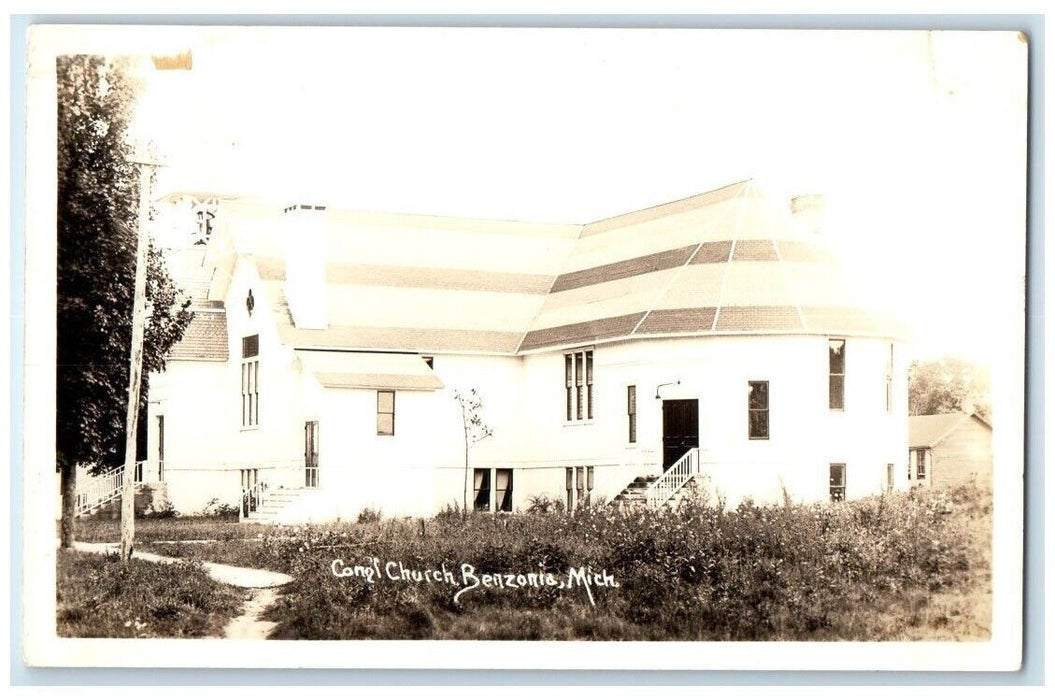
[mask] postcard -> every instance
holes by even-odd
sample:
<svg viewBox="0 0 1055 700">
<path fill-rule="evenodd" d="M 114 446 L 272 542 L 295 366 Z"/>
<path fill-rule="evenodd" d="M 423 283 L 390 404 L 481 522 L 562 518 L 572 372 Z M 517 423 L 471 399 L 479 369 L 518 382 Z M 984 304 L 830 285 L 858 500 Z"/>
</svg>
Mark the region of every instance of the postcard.
<svg viewBox="0 0 1055 700">
<path fill-rule="evenodd" d="M 28 665 L 86 667 L 1016 670 L 1022 659 L 1026 192 L 1028 37 L 1021 32 L 487 27 L 37 26 L 28 34 L 23 649 Z"/>
</svg>

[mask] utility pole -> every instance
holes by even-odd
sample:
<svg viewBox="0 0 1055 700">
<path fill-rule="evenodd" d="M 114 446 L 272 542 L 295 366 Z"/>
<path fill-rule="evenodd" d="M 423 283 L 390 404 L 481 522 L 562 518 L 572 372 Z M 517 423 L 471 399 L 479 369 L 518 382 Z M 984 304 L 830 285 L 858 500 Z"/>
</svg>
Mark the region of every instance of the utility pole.
<svg viewBox="0 0 1055 700">
<path fill-rule="evenodd" d="M 130 162 L 138 164 L 140 177 L 135 284 L 134 290 L 128 403 L 126 423 L 125 459 L 122 487 L 121 512 L 121 560 L 127 562 L 132 555 L 135 525 L 134 505 L 136 461 L 136 438 L 142 377 L 142 364 L 145 322 L 146 284 L 149 244 L 148 229 L 152 178 L 155 168 L 162 164 L 144 154 L 131 157 Z M 151 56 L 150 61 L 155 71 L 179 70 L 192 70 L 192 59 L 190 51 L 168 56 Z"/>
<path fill-rule="evenodd" d="M 131 558 L 134 538 L 134 510 L 136 455 L 136 438 L 142 377 L 142 365 L 145 319 L 146 281 L 148 262 L 148 228 L 151 184 L 154 168 L 161 164 L 150 161 L 147 157 L 137 156 L 129 161 L 139 165 L 140 173 L 136 268 L 134 291 L 128 403 L 126 425 L 125 460 L 122 487 L 121 514 L 121 559 L 126 562 Z"/>
</svg>

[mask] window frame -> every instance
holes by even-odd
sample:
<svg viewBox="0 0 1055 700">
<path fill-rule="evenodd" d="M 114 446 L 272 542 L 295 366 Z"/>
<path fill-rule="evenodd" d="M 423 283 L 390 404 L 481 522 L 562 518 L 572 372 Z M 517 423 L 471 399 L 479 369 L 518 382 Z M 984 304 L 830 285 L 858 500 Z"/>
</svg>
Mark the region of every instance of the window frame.
<svg viewBox="0 0 1055 700">
<path fill-rule="evenodd" d="M 846 351 L 847 342 L 845 338 L 828 338 L 828 347 L 829 368 L 828 373 L 829 403 L 828 408 L 832 411 L 845 411 Z M 835 357 L 840 357 L 841 371 L 835 372 Z M 838 405 L 835 405 L 836 387 L 838 385 Z M 839 344 L 839 351 L 835 350 L 834 344 Z"/>
<path fill-rule="evenodd" d="M 582 348 L 564 353 L 565 376 L 565 408 L 564 419 L 567 424 L 578 424 L 590 422 L 594 417 L 594 352 L 592 348 Z"/>
<path fill-rule="evenodd" d="M 515 485 L 514 480 L 514 469 L 510 468 L 473 468 L 473 508 L 475 512 L 489 512 L 493 513 L 506 512 L 510 513 L 514 511 L 513 502 Z M 499 489 L 499 475 L 507 476 L 506 489 Z M 486 503 L 482 503 L 481 494 L 485 494 Z M 477 483 L 477 477 L 481 477 L 479 487 Z M 504 507 L 507 500 L 509 507 Z"/>
<path fill-rule="evenodd" d="M 396 395 L 396 391 L 389 389 L 380 389 L 376 391 L 377 435 L 387 437 L 395 436 Z M 382 411 L 381 398 L 383 394 L 391 395 L 391 411 Z M 383 432 L 380 422 L 380 418 L 384 415 L 391 416 L 389 432 Z"/>
<path fill-rule="evenodd" d="M 770 403 L 769 380 L 749 380 L 748 407 L 748 434 L 749 440 L 769 440 L 771 432 L 770 427 Z M 756 407 L 752 406 L 752 401 L 756 387 L 764 387 L 764 407 Z M 756 414 L 764 416 L 764 434 L 760 435 L 755 435 L 753 431 L 755 426 L 752 417 Z"/>
<path fill-rule="evenodd" d="M 926 480 L 927 476 L 926 459 L 926 448 L 916 449 L 916 474 L 915 478 L 917 481 L 922 480 Z"/>
<path fill-rule="evenodd" d="M 164 457 L 165 439 L 165 417 L 163 413 L 156 416 L 157 420 L 158 439 L 157 442 L 158 466 L 158 480 L 164 483 L 165 455 Z"/>
<path fill-rule="evenodd" d="M 491 505 L 493 501 L 494 492 L 493 492 L 491 475 L 492 469 L 488 468 L 474 468 L 473 473 L 473 508 L 475 512 L 491 512 Z M 486 493 L 486 504 L 482 505 L 478 502 L 481 500 L 481 493 Z M 477 476 L 481 477 L 479 486 L 477 486 Z"/>
<path fill-rule="evenodd" d="M 637 398 L 636 385 L 627 385 L 627 406 L 628 428 L 628 444 L 637 444 Z"/>
<path fill-rule="evenodd" d="M 254 429 L 259 427 L 259 334 L 253 334 L 242 338 L 242 358 L 240 366 L 242 410 L 241 414 L 241 429 Z"/>
<path fill-rule="evenodd" d="M 581 507 L 589 507 L 592 502 L 592 494 L 595 484 L 595 466 L 573 466 L 565 468 L 566 511 L 570 513 Z"/>
<path fill-rule="evenodd" d="M 846 499 L 847 467 L 845 463 L 829 463 L 829 497 L 832 502 L 844 502 Z M 839 483 L 835 483 L 834 478 L 834 473 L 838 468 L 841 479 Z"/>
</svg>

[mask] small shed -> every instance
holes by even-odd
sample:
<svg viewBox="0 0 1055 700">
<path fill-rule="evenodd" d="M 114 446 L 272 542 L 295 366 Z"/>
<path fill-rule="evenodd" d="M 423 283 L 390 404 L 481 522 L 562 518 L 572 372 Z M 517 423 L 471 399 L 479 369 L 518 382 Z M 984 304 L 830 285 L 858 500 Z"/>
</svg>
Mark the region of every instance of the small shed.
<svg viewBox="0 0 1055 700">
<path fill-rule="evenodd" d="M 909 442 L 908 477 L 910 485 L 919 484 L 944 488 L 972 482 L 982 486 L 991 486 L 992 474 L 992 427 L 990 422 L 978 413 L 952 413 L 909 417 Z"/>
</svg>

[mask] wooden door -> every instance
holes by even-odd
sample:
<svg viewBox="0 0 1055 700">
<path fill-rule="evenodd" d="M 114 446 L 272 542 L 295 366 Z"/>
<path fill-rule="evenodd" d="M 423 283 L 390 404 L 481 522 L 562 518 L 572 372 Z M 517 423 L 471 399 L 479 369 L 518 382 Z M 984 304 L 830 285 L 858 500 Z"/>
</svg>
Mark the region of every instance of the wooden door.
<svg viewBox="0 0 1055 700">
<path fill-rule="evenodd" d="M 668 469 L 690 449 L 699 447 L 699 430 L 698 399 L 683 399 L 681 400 L 663 400 L 663 466 L 664 470 Z"/>
</svg>

